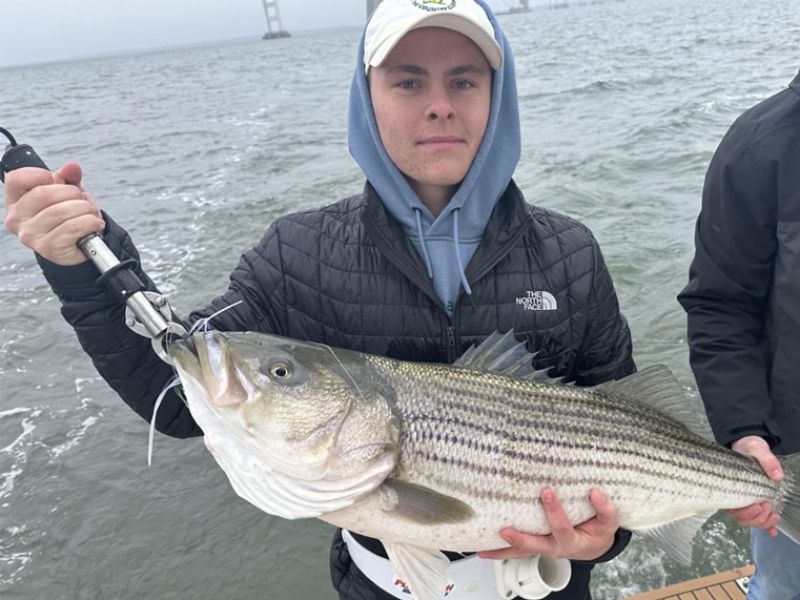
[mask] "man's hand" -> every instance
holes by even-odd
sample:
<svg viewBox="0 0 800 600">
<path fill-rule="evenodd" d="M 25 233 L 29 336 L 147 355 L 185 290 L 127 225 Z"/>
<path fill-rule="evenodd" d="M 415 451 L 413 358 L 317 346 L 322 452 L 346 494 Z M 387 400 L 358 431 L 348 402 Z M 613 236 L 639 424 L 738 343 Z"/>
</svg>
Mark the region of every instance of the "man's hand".
<svg viewBox="0 0 800 600">
<path fill-rule="evenodd" d="M 767 476 L 772 480 L 781 481 L 785 475 L 777 458 L 771 451 L 768 443 L 762 438 L 758 436 L 746 436 L 733 443 L 731 448 L 738 453 L 755 458 Z M 764 529 L 773 537 L 777 536 L 775 525 L 780 518 L 778 514 L 773 512 L 769 502 L 761 502 L 744 507 L 727 511 L 736 519 L 737 524 L 743 527 L 748 527 Z"/>
<path fill-rule="evenodd" d="M 542 491 L 541 499 L 551 531 L 550 535 L 530 535 L 511 528 L 502 530 L 500 534 L 512 547 L 479 553 L 482 558 L 502 560 L 523 558 L 536 555 L 540 555 L 577 560 L 593 560 L 600 557 L 609 551 L 614 543 L 615 535 L 619 525 L 616 508 L 612 502 L 598 490 L 594 489 L 590 494 L 590 500 L 596 512 L 596 516 L 576 526 L 572 525 L 562 505 L 552 489 L 547 488 Z"/>
<path fill-rule="evenodd" d="M 19 238 L 22 243 L 53 263 L 66 266 L 82 263 L 87 259 L 77 245 L 78 240 L 92 233 L 101 232 L 105 226 L 94 200 L 80 185 L 82 175 L 80 166 L 76 163 L 67 163 L 60 170 L 53 172 L 37 168 L 22 168 L 7 173 L 4 192 L 5 200 L 5 227 Z"/>
</svg>

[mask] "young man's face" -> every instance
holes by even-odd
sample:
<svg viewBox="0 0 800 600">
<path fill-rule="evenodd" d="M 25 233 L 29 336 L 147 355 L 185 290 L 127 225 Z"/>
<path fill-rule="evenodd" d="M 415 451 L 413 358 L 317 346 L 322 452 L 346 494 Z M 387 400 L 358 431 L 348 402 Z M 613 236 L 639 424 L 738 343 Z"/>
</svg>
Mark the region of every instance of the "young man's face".
<svg viewBox="0 0 800 600">
<path fill-rule="evenodd" d="M 408 33 L 393 50 L 381 66 L 370 70 L 371 97 L 382 141 L 392 161 L 409 180 L 413 189 L 433 213 L 437 215 L 450 199 L 470 168 L 485 133 L 490 113 L 492 86 L 492 70 L 484 54 L 469 38 L 452 30 L 440 28 L 421 28 Z"/>
</svg>

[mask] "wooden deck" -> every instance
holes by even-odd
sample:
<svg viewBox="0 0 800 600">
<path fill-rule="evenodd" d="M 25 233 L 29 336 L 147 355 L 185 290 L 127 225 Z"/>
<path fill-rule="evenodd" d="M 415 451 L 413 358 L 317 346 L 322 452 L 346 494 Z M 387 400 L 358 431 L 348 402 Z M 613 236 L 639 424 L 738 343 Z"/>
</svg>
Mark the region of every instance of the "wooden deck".
<svg viewBox="0 0 800 600">
<path fill-rule="evenodd" d="M 624 600 L 746 600 L 746 586 L 747 582 L 754 571 L 754 567 L 750 565 L 725 572 L 673 585 L 657 590 L 646 592 L 625 598 Z"/>
</svg>

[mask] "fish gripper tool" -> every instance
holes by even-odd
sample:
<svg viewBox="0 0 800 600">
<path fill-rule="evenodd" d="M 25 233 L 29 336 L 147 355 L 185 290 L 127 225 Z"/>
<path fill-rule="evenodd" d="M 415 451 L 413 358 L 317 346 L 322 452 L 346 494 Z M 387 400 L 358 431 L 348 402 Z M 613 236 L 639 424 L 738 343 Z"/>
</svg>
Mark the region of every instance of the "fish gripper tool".
<svg viewBox="0 0 800 600">
<path fill-rule="evenodd" d="M 93 262 L 101 274 L 98 282 L 126 305 L 126 325 L 139 335 L 151 338 L 154 351 L 164 361 L 171 364 L 171 360 L 164 347 L 164 341 L 169 336 L 187 337 L 186 329 L 179 323 L 173 320 L 173 313 L 165 297 L 158 293 L 148 290 L 136 273 L 137 261 L 132 259 L 120 261 L 98 233 L 94 233 L 80 239 L 77 244 L 86 257 Z M 0 160 L 0 182 L 5 182 L 5 174 L 13 170 L 26 167 L 48 168 L 31 146 L 17 143 L 13 135 L 7 130 L 0 126 L 0 133 L 10 141 Z"/>
</svg>

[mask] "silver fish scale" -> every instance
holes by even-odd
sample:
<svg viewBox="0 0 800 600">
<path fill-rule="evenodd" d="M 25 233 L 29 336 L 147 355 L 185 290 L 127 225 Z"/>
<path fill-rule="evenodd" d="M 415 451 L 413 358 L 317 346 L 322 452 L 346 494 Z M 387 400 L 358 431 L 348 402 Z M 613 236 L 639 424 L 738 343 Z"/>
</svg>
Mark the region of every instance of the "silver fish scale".
<svg viewBox="0 0 800 600">
<path fill-rule="evenodd" d="M 397 407 L 403 418 L 403 443 L 397 477 L 459 498 L 478 510 L 496 510 L 505 515 L 512 504 L 536 504 L 542 487 L 553 486 L 574 522 L 585 518 L 589 488 L 598 486 L 618 504 L 622 526 L 634 526 L 653 513 L 653 505 L 669 505 L 690 515 L 700 510 L 748 504 L 748 500 L 775 496 L 775 489 L 744 459 L 696 436 L 682 426 L 647 407 L 590 390 L 517 379 L 440 365 L 397 362 L 376 357 L 375 365 L 395 387 Z"/>
</svg>

